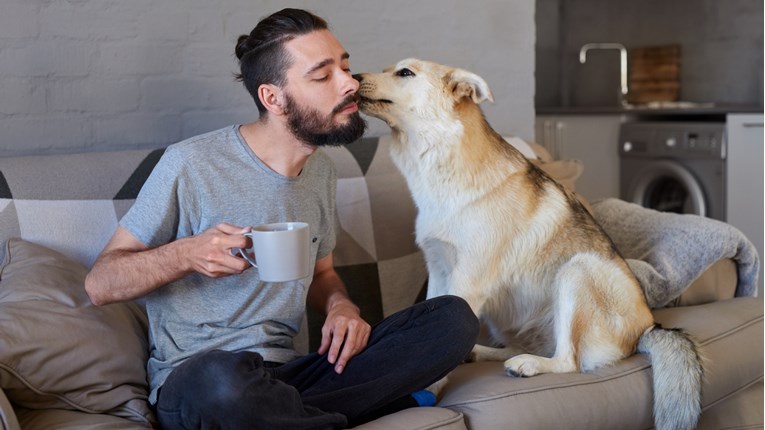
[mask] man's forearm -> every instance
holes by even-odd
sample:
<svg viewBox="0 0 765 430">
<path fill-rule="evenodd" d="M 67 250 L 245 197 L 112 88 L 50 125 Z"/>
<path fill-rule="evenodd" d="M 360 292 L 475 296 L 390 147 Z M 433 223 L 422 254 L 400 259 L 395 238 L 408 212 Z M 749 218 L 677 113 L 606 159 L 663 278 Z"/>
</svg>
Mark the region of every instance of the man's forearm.
<svg viewBox="0 0 765 430">
<path fill-rule="evenodd" d="M 155 248 L 149 249 L 126 229 L 119 227 L 86 278 L 85 288 L 92 302 L 98 305 L 140 297 L 162 286 L 177 280 L 193 272 L 209 277 L 216 278 L 240 273 L 251 267 L 247 261 L 231 254 L 231 249 L 248 247 L 248 239 L 243 234 L 250 228 L 243 228 L 225 223 L 221 223 L 197 235 L 185 237 Z"/>
<path fill-rule="evenodd" d="M 100 305 L 138 298 L 162 286 L 186 276 L 191 270 L 183 259 L 185 240 L 181 239 L 153 249 L 136 251 L 132 250 L 116 249 L 105 252 L 97 259 L 92 269 L 85 279 L 85 288 L 93 304 Z"/>
<path fill-rule="evenodd" d="M 344 284 L 335 271 L 329 271 L 316 274 L 309 290 L 307 299 L 309 306 L 322 313 L 326 316 L 334 305 L 347 302 L 349 305 L 356 306 L 350 300 Z"/>
</svg>

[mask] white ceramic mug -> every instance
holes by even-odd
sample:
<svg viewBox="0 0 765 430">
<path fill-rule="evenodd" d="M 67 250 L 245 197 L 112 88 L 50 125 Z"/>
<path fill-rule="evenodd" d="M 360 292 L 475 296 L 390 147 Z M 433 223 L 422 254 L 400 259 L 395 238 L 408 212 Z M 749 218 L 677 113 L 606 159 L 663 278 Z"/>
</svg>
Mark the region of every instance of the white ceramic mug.
<svg viewBox="0 0 765 430">
<path fill-rule="evenodd" d="M 252 239 L 254 255 L 254 259 L 248 254 L 247 250 L 240 248 L 233 248 L 232 252 L 237 252 L 253 266 L 258 269 L 260 280 L 268 282 L 286 282 L 305 278 L 310 275 L 310 241 L 309 224 L 302 222 L 281 222 L 261 225 L 253 227 L 252 231 L 244 234 Z"/>
</svg>

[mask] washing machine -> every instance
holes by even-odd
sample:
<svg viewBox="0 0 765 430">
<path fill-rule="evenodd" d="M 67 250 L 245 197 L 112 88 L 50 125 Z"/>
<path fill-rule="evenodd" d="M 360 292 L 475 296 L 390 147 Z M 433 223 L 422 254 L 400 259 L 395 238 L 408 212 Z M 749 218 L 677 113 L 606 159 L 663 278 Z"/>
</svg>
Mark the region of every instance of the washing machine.
<svg viewBox="0 0 765 430">
<path fill-rule="evenodd" d="M 620 198 L 659 211 L 694 214 L 725 221 L 726 143 L 724 123 L 696 122 L 634 122 L 621 125 L 619 146 L 620 162 Z"/>
</svg>

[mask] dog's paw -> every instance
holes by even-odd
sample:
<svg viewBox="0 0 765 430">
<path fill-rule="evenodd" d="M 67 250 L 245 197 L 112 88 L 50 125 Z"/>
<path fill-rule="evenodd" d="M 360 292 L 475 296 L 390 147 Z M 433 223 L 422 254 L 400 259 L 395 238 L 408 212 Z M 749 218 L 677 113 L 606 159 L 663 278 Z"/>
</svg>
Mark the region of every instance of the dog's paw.
<svg viewBox="0 0 765 430">
<path fill-rule="evenodd" d="M 505 361 L 504 364 L 505 370 L 507 375 L 515 377 L 529 377 L 534 376 L 540 373 L 539 366 L 539 358 L 533 355 L 523 354 L 511 358 Z"/>
</svg>

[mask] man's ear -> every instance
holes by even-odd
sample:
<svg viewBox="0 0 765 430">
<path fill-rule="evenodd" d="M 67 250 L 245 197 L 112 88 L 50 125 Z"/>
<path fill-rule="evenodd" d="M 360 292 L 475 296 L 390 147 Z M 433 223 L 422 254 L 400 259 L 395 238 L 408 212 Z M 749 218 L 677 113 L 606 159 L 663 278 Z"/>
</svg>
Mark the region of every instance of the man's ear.
<svg viewBox="0 0 765 430">
<path fill-rule="evenodd" d="M 286 98 L 282 89 L 272 84 L 263 84 L 259 86 L 257 94 L 264 107 L 271 113 L 278 115 L 284 115 L 286 112 Z"/>
<path fill-rule="evenodd" d="M 447 87 L 455 100 L 457 101 L 464 97 L 470 97 L 474 103 L 479 104 L 486 100 L 494 102 L 493 96 L 486 82 L 479 76 L 473 73 L 460 69 L 454 69 L 446 75 Z"/>
</svg>

